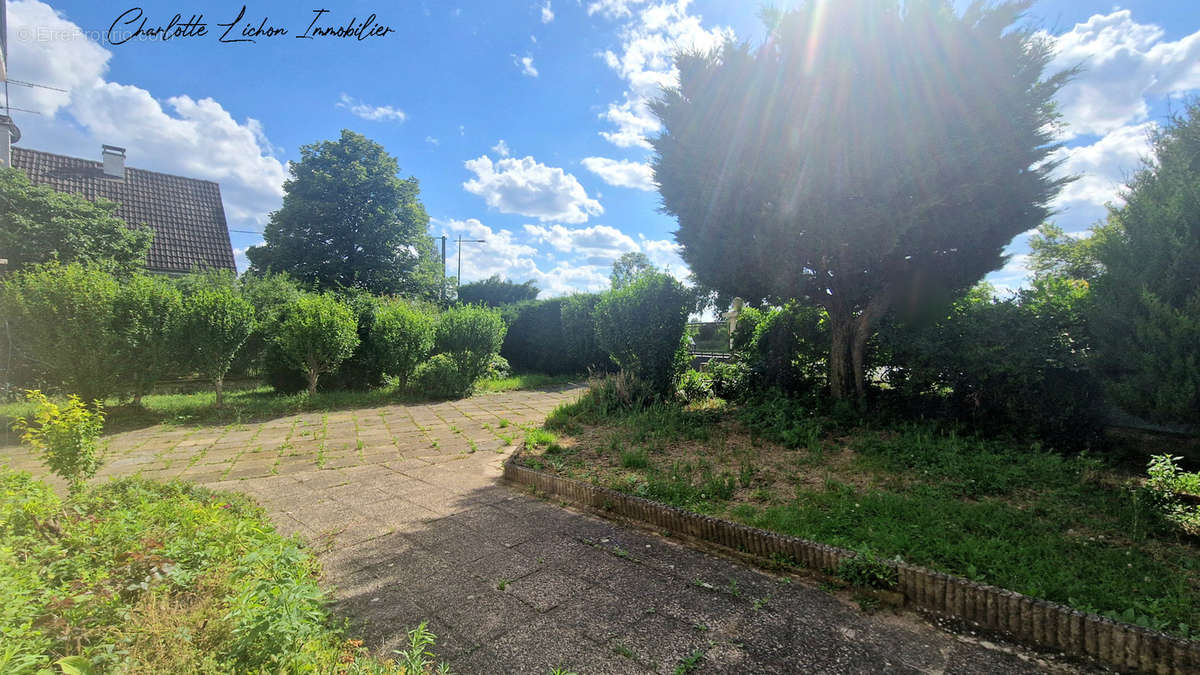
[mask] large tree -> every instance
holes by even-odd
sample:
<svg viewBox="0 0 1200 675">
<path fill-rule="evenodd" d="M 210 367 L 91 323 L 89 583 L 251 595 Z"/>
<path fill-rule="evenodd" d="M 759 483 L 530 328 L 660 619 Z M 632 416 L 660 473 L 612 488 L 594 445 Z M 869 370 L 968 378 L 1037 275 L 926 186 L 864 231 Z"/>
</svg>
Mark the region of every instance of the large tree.
<svg viewBox="0 0 1200 675">
<path fill-rule="evenodd" d="M 540 292 L 531 279 L 519 284 L 510 280 L 503 279 L 497 274 L 487 279 L 461 285 L 458 289 L 458 301 L 467 304 L 481 304 L 493 307 L 498 307 L 524 301 L 535 300 Z"/>
<path fill-rule="evenodd" d="M 7 270 L 16 271 L 32 264 L 56 261 L 65 264 L 74 262 L 103 265 L 120 274 L 127 274 L 144 267 L 153 236 L 152 230 L 144 225 L 131 227 L 114 214 L 119 204 L 101 198 L 93 202 L 79 195 L 59 192 L 45 186 L 33 186 L 20 169 L 0 167 L 0 258 L 8 258 Z"/>
<path fill-rule="evenodd" d="M 302 146 L 300 161 L 289 164 L 290 177 L 284 184 L 285 194 L 281 209 L 272 213 L 264 234 L 265 244 L 247 250 L 253 272 L 282 271 L 305 283 L 328 289 L 351 286 L 377 293 L 412 292 L 414 273 L 418 266 L 429 217 L 419 199 L 418 181 L 414 178 L 400 179 L 398 163 L 382 146 L 353 131 L 343 130 L 339 139 Z"/>
<path fill-rule="evenodd" d="M 645 274 L 657 271 L 657 269 L 646 255 L 640 252 L 626 252 L 613 262 L 610 274 L 611 288 L 616 289 L 624 288 Z"/>
<path fill-rule="evenodd" d="M 1053 177 L 1057 119 L 1052 98 L 1072 73 L 1042 74 L 1052 55 L 1049 43 L 1017 22 L 1028 3 L 973 4 L 960 15 L 949 0 L 840 0 L 836 2 L 808 2 L 788 13 L 768 13 L 769 36 L 762 46 L 728 43 L 711 53 L 683 53 L 677 59 L 680 82 L 652 106 L 665 131 L 656 139 L 654 168 L 665 211 L 678 219 L 683 255 L 701 285 L 752 301 L 800 299 L 827 310 L 831 338 L 829 382 L 833 396 L 862 395 L 866 344 L 884 314 L 964 290 L 1004 263 L 1003 248 L 1018 234 L 1042 223 L 1049 203 L 1064 181 Z"/>
<path fill-rule="evenodd" d="M 1102 272 L 1093 286 L 1092 330 L 1096 337 L 1101 372 L 1107 381 L 1109 393 L 1123 407 L 1157 421 L 1200 425 L 1200 204 L 1200 101 L 1195 101 L 1155 134 L 1153 141 L 1153 157 L 1127 186 L 1124 205 L 1111 212 L 1107 234 L 1098 241 L 1095 250 Z"/>
</svg>

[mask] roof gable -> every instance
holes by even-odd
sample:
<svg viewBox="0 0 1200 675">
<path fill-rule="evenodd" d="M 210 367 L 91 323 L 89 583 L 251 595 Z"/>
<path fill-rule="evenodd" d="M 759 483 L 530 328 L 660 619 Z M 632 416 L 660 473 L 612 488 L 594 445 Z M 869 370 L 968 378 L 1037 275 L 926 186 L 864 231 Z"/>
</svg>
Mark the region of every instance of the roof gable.
<svg viewBox="0 0 1200 675">
<path fill-rule="evenodd" d="M 24 171 L 33 184 L 47 186 L 61 192 L 79 194 L 90 200 L 102 197 L 120 204 L 115 214 L 130 224 L 145 224 L 152 228 L 154 237 L 147 259 L 147 269 L 154 272 L 185 273 L 196 267 L 236 270 L 219 187 L 215 182 L 126 167 L 124 179 L 105 177 L 102 163 L 19 147 L 12 147 L 12 165 Z"/>
</svg>

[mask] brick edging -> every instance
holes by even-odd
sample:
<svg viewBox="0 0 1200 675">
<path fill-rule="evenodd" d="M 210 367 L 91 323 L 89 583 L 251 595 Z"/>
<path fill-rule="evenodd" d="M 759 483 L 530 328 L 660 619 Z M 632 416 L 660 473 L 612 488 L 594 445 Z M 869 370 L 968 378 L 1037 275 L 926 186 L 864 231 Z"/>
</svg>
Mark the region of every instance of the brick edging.
<svg viewBox="0 0 1200 675">
<path fill-rule="evenodd" d="M 886 561 L 899 572 L 897 590 L 911 606 L 968 623 L 984 631 L 993 632 L 1034 647 L 1059 651 L 1072 657 L 1089 658 L 1122 671 L 1186 675 L 1200 672 L 1200 641 L 1191 641 L 1080 611 L 1059 604 L 912 565 Z M 519 453 L 515 453 L 504 463 L 504 479 L 582 505 L 624 517 L 658 529 L 684 535 L 763 558 L 779 555 L 801 566 L 819 570 L 836 569 L 842 560 L 857 555 L 852 551 L 755 528 L 730 521 L 699 514 L 602 487 L 534 470 L 519 463 Z"/>
</svg>

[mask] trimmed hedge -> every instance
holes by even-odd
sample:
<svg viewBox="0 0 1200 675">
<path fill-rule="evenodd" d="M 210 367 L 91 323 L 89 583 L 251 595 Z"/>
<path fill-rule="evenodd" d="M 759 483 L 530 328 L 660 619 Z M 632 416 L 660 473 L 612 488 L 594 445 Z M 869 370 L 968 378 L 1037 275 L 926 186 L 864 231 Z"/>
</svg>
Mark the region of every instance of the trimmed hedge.
<svg viewBox="0 0 1200 675">
<path fill-rule="evenodd" d="M 608 352 L 615 363 L 651 387 L 654 392 L 662 396 L 671 396 L 676 382 L 687 365 L 686 347 L 683 343 L 688 316 L 694 300 L 692 293 L 669 275 L 647 272 L 628 285 L 608 293 L 597 305 L 595 315 L 598 344 Z"/>
</svg>

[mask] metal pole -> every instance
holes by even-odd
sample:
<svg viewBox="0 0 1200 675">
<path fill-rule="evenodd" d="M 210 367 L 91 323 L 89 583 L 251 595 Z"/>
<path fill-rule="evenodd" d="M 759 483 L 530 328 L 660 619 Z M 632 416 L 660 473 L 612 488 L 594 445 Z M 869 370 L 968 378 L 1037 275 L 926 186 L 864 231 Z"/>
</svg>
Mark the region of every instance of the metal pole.
<svg viewBox="0 0 1200 675">
<path fill-rule="evenodd" d="M 441 252 L 442 272 L 443 282 L 442 282 L 439 295 L 444 305 L 446 301 L 446 288 L 445 284 L 446 278 L 446 251 L 447 237 L 444 233 L 441 237 Z"/>
<path fill-rule="evenodd" d="M 456 291 L 461 285 L 461 269 L 462 257 L 461 253 L 462 251 L 461 246 L 462 240 L 460 234 L 457 240 L 457 248 L 458 264 L 456 280 Z"/>
</svg>

